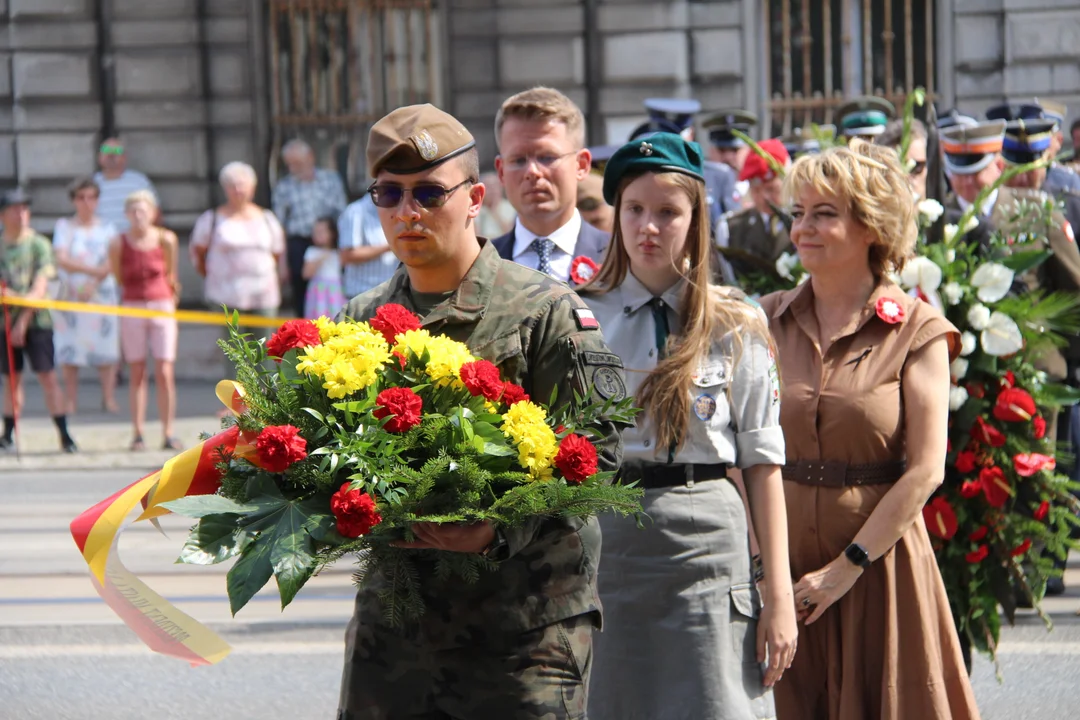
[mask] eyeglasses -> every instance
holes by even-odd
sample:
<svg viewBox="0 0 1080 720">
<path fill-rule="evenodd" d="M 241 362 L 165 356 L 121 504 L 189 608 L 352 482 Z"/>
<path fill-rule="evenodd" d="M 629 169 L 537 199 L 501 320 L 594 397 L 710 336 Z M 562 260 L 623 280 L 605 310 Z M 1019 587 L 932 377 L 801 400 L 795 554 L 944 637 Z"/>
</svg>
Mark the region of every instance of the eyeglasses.
<svg viewBox="0 0 1080 720">
<path fill-rule="evenodd" d="M 125 150 L 123 145 L 104 144 L 100 146 L 100 153 L 107 155 L 123 155 Z"/>
<path fill-rule="evenodd" d="M 467 179 L 450 189 L 437 184 L 419 184 L 410 189 L 391 184 L 374 184 L 368 190 L 375 205 L 383 209 L 396 208 L 401 204 L 406 193 L 410 193 L 415 201 L 421 208 L 430 209 L 442 207 L 456 190 L 465 185 L 475 183 L 475 179 Z"/>
<path fill-rule="evenodd" d="M 505 167 L 510 170 L 517 171 L 522 171 L 534 162 L 540 167 L 546 169 L 550 169 L 555 166 L 558 162 L 564 158 L 572 155 L 576 155 L 578 151 L 573 151 L 559 155 L 552 154 L 532 155 L 528 155 L 521 157 L 515 157 L 503 160 Z"/>
<path fill-rule="evenodd" d="M 926 169 L 927 161 L 914 161 L 909 171 L 909 175 L 919 175 Z"/>
</svg>

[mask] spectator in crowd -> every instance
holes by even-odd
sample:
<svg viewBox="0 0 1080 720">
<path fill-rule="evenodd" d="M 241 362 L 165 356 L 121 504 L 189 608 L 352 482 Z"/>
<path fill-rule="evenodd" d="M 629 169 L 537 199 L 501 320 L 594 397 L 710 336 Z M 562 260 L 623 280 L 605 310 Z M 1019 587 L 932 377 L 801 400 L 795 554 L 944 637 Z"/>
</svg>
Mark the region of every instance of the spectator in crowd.
<svg viewBox="0 0 1080 720">
<path fill-rule="evenodd" d="M 24 404 L 22 374 L 27 358 L 44 391 L 46 404 L 58 430 L 62 451 L 69 453 L 77 452 L 77 446 L 68 432 L 61 390 L 54 371 L 54 344 L 52 318 L 48 309 L 13 308 L 10 338 L 0 325 L 0 374 L 3 378 L 3 434 L 0 438 L 0 451 L 13 448 L 16 417 L 21 415 Z M 29 299 L 44 299 L 47 295 L 49 282 L 55 275 L 54 258 L 49 242 L 33 230 L 30 223 L 30 197 L 20 188 L 0 194 L 0 220 L 4 224 L 0 244 L 0 278 L 8 294 Z M 8 342 L 12 348 L 13 366 L 9 366 Z M 13 374 L 12 383 L 7 379 Z"/>
<path fill-rule="evenodd" d="M 382 229 L 377 210 L 369 193 L 350 204 L 338 219 L 338 232 L 341 263 L 343 267 L 343 290 L 346 298 L 350 299 L 390 279 L 399 264 L 392 252 Z"/>
<path fill-rule="evenodd" d="M 603 176 L 594 172 L 589 173 L 578 185 L 577 200 L 577 208 L 584 221 L 590 225 L 606 233 L 614 233 L 615 209 L 604 200 L 602 190 Z"/>
<path fill-rule="evenodd" d="M 308 283 L 305 305 L 305 318 L 314 319 L 323 316 L 334 319 L 345 304 L 345 299 L 342 291 L 341 266 L 339 255 L 339 237 L 336 219 L 327 217 L 319 219 L 314 226 L 312 238 L 313 244 L 305 253 L 303 274 Z"/>
<path fill-rule="evenodd" d="M 299 317 L 303 317 L 307 283 L 302 274 L 304 253 L 312 244 L 311 237 L 314 224 L 319 218 L 329 216 L 337 217 L 346 207 L 347 201 L 344 187 L 340 177 L 335 171 L 317 168 L 314 152 L 306 142 L 295 138 L 284 145 L 281 155 L 290 173 L 273 188 L 272 206 L 274 212 L 284 225 L 287 241 L 287 258 L 294 313 Z"/>
<path fill-rule="evenodd" d="M 127 168 L 127 158 L 125 145 L 119 137 L 105 138 L 99 149 L 98 162 L 100 170 L 92 177 L 100 190 L 97 215 L 104 221 L 113 225 L 119 233 L 128 230 L 128 222 L 125 210 L 126 199 L 134 192 L 144 190 L 154 195 L 156 204 L 157 193 L 151 181 L 143 173 Z"/>
<path fill-rule="evenodd" d="M 477 219 L 477 232 L 478 236 L 491 239 L 499 237 L 509 232 L 513 227 L 516 214 L 514 208 L 505 197 L 502 185 L 496 173 L 484 173 L 480 178 L 486 189 L 481 212 Z"/>
<path fill-rule="evenodd" d="M 180 288 L 177 278 L 177 236 L 170 231 L 155 225 L 158 208 L 154 194 L 142 189 L 129 196 L 125 204 L 130 229 L 111 240 L 109 252 L 112 271 L 121 289 L 121 300 L 124 307 L 174 313 Z M 153 355 L 158 406 L 163 432 L 163 449 L 177 450 L 182 447 L 173 434 L 176 399 L 174 367 L 177 347 L 178 326 L 174 318 L 123 317 L 120 328 L 122 353 L 131 373 L 130 406 L 134 432 L 130 450 L 135 451 L 146 449 L 143 437 L 147 395 L 147 353 Z"/>
<path fill-rule="evenodd" d="M 75 208 L 74 217 L 57 219 L 53 236 L 53 246 L 60 279 L 59 300 L 110 305 L 116 305 L 118 301 L 117 287 L 109 261 L 109 244 L 117 232 L 114 226 L 97 215 L 100 192 L 98 185 L 90 178 L 81 178 L 72 184 L 69 194 Z M 96 367 L 100 378 L 103 410 L 109 413 L 119 412 L 115 398 L 116 370 L 119 359 L 119 319 L 114 315 L 70 312 L 53 312 L 56 359 L 61 366 L 67 404 L 66 411 L 72 416 L 77 410 L 79 368 Z"/>
<path fill-rule="evenodd" d="M 907 172 L 913 190 L 920 199 L 924 199 L 926 195 L 927 167 L 927 140 L 928 136 L 925 124 L 917 119 L 912 119 L 910 126 L 910 141 L 906 156 Z M 874 144 L 893 148 L 899 152 L 904 133 L 904 121 L 899 119 L 890 121 L 883 132 L 875 137 Z"/>
</svg>

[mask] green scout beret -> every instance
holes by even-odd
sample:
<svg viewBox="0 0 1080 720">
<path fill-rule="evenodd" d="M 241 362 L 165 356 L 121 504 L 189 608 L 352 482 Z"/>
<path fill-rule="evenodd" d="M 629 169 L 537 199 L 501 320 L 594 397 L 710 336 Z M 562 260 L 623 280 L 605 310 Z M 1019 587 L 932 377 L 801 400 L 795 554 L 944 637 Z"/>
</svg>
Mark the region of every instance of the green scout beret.
<svg viewBox="0 0 1080 720">
<path fill-rule="evenodd" d="M 605 201 L 614 206 L 615 197 L 619 184 L 624 177 L 649 172 L 678 172 L 695 178 L 704 183 L 702 154 L 700 146 L 694 142 L 687 141 L 677 134 L 660 132 L 639 140 L 631 141 L 617 150 L 607 163 L 604 174 L 603 193 Z"/>
<path fill-rule="evenodd" d="M 370 129 L 366 151 L 367 169 L 370 177 L 374 179 L 381 170 L 404 175 L 423 172 L 463 153 L 476 146 L 472 135 L 457 119 L 430 104 L 422 104 L 398 108 L 375 123 Z"/>
</svg>

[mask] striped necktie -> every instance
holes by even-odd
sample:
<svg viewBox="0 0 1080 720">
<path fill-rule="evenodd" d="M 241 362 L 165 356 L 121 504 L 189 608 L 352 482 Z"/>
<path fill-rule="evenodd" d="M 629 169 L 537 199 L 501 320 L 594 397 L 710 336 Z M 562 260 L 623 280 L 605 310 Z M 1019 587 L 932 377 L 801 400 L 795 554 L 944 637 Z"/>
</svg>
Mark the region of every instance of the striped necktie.
<svg viewBox="0 0 1080 720">
<path fill-rule="evenodd" d="M 537 270 L 540 272 L 550 276 L 552 273 L 551 258 L 554 242 L 547 238 L 535 238 L 529 246 L 538 255 L 538 261 Z"/>
</svg>

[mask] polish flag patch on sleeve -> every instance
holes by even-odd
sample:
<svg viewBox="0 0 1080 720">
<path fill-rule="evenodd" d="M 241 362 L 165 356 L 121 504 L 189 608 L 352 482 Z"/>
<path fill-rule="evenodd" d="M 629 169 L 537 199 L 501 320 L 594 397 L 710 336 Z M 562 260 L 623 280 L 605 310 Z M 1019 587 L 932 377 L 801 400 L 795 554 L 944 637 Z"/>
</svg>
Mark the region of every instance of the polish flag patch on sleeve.
<svg viewBox="0 0 1080 720">
<path fill-rule="evenodd" d="M 590 329 L 600 329 L 599 323 L 592 311 L 588 309 L 575 308 L 573 311 L 577 325 L 581 330 Z"/>
</svg>

